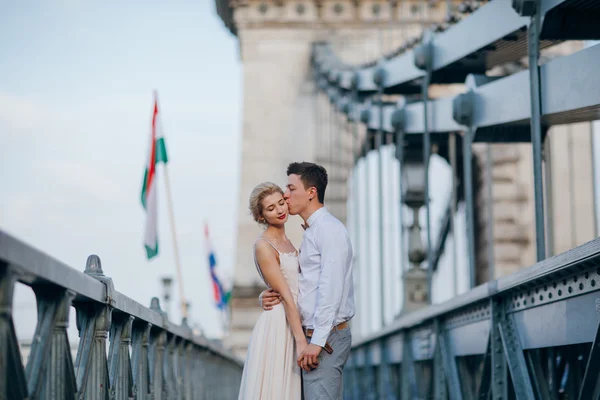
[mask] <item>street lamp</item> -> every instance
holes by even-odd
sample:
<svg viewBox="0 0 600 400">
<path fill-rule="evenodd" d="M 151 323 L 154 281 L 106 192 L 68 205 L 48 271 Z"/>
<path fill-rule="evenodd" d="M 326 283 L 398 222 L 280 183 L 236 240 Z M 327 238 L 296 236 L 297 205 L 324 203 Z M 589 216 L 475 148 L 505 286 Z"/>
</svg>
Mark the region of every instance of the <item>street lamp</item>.
<svg viewBox="0 0 600 400">
<path fill-rule="evenodd" d="M 402 313 L 410 312 L 427 306 L 429 301 L 428 284 L 428 278 L 427 271 L 421 268 L 421 264 L 426 258 L 426 251 L 421 238 L 421 229 L 419 219 L 419 212 L 425 203 L 425 164 L 422 158 L 417 155 L 414 155 L 405 159 L 401 169 L 403 180 L 402 184 L 403 192 L 403 202 L 412 210 L 413 216 L 413 220 L 409 229 L 408 252 L 408 258 L 410 262 L 409 269 L 404 272 L 404 300 Z"/>
<path fill-rule="evenodd" d="M 164 276 L 161 280 L 163 288 L 163 294 L 164 310 L 168 316 L 170 313 L 170 306 L 172 289 L 172 285 L 173 279 L 169 276 Z"/>
</svg>

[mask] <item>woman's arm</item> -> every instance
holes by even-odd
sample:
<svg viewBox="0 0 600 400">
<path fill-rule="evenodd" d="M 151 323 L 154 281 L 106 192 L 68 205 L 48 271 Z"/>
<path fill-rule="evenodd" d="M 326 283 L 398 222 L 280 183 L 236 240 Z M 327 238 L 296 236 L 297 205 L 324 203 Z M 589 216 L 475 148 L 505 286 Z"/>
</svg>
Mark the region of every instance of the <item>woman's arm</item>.
<svg viewBox="0 0 600 400">
<path fill-rule="evenodd" d="M 306 343 L 306 339 L 302 329 L 299 312 L 286 280 L 281 271 L 280 265 L 277 259 L 277 255 L 272 247 L 265 241 L 261 240 L 256 243 L 256 257 L 259 267 L 264 278 L 271 288 L 278 292 L 281 296 L 286 316 L 294 337 L 297 344 L 301 344 Z"/>
</svg>

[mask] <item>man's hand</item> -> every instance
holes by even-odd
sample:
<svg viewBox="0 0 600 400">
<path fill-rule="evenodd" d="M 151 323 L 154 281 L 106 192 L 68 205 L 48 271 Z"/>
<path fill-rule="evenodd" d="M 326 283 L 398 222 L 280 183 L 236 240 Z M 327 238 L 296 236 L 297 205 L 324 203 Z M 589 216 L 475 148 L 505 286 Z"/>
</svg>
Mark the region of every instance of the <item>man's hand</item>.
<svg viewBox="0 0 600 400">
<path fill-rule="evenodd" d="M 262 292 L 259 296 L 259 302 L 262 308 L 266 311 L 271 310 L 275 305 L 280 304 L 282 299 L 279 293 L 272 289 L 269 289 Z"/>
<path fill-rule="evenodd" d="M 319 362 L 318 357 L 323 349 L 319 346 L 314 344 L 309 344 L 304 351 L 297 360 L 297 364 L 303 369 L 308 372 L 318 367 Z"/>
</svg>

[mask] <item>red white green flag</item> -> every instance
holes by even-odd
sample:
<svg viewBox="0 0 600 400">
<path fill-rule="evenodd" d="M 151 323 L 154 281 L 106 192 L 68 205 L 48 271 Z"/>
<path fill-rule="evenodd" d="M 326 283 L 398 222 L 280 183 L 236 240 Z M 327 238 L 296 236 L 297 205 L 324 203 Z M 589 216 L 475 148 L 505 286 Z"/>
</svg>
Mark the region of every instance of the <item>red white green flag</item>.
<svg viewBox="0 0 600 400">
<path fill-rule="evenodd" d="M 141 201 L 143 206 L 146 211 L 146 224 L 144 238 L 144 244 L 148 260 L 155 257 L 159 251 L 157 228 L 157 179 L 156 168 L 158 163 L 162 162 L 166 164 L 168 160 L 165 142 L 162 130 L 162 125 L 159 121 L 159 115 L 157 97 L 155 93 L 154 106 L 152 120 L 150 149 L 148 159 L 145 170 L 141 195 Z"/>
</svg>

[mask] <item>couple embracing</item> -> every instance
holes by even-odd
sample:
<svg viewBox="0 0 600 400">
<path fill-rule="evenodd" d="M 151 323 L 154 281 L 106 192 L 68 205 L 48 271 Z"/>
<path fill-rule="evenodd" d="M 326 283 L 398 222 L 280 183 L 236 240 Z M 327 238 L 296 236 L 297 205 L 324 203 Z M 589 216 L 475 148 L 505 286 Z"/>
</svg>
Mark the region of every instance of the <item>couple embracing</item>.
<svg viewBox="0 0 600 400">
<path fill-rule="evenodd" d="M 259 297 L 264 310 L 254 328 L 249 345 L 240 388 L 239 399 L 265 400 L 342 399 L 342 371 L 351 350 L 351 335 L 348 323 L 355 313 L 353 293 L 352 261 L 353 255 L 348 233 L 344 225 L 323 206 L 328 179 L 326 169 L 313 163 L 291 163 L 287 170 L 288 181 L 285 193 L 276 183 L 261 183 L 251 192 L 249 207 L 254 220 L 266 227 L 254 244 L 254 261 L 260 275 L 268 288 Z M 304 221 L 304 237 L 298 252 L 286 236 L 285 225 L 289 215 L 300 215 Z"/>
</svg>

